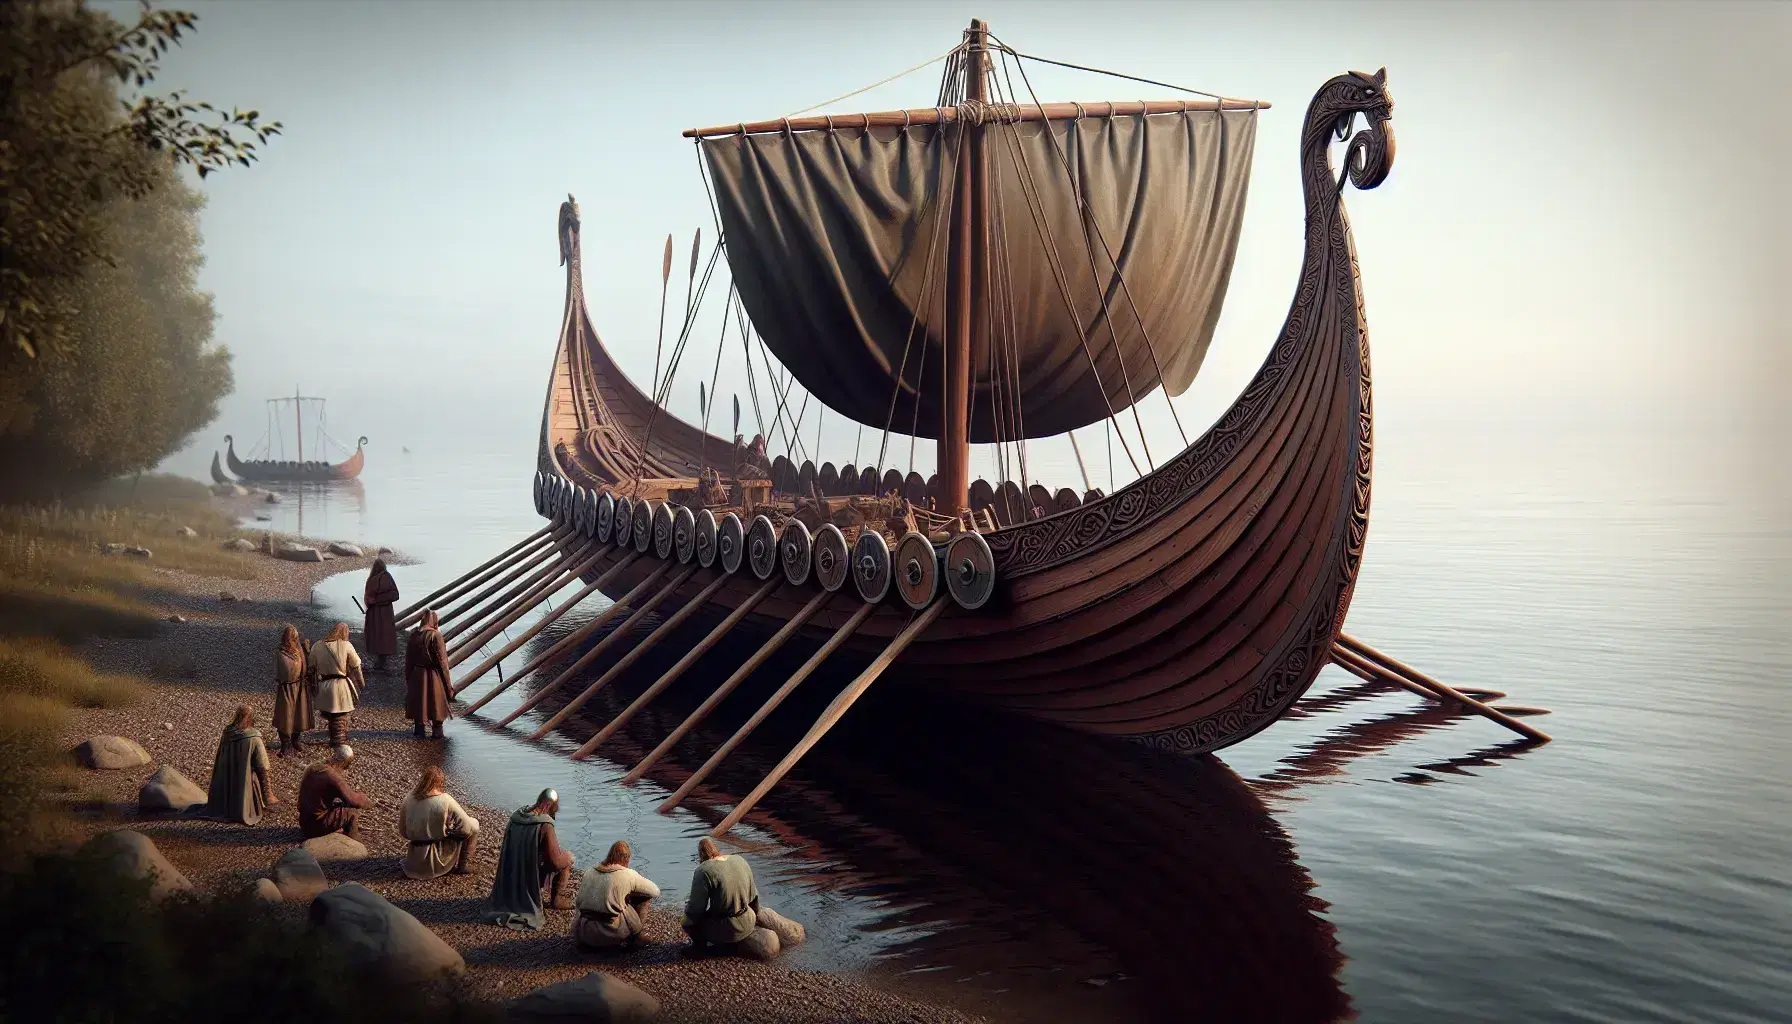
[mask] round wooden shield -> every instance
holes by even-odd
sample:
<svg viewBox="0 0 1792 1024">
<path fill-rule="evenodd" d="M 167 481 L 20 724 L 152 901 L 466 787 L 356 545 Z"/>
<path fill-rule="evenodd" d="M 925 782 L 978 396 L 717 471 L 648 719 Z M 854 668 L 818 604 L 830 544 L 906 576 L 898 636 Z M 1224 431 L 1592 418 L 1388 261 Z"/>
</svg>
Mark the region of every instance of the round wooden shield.
<svg viewBox="0 0 1792 1024">
<path fill-rule="evenodd" d="M 768 517 L 762 514 L 755 516 L 745 538 L 745 554 L 748 565 L 755 576 L 762 580 L 770 578 L 777 569 L 777 533 Z"/>
<path fill-rule="evenodd" d="M 625 495 L 616 500 L 613 541 L 620 549 L 629 547 L 633 518 L 633 500 Z"/>
<path fill-rule="evenodd" d="M 860 533 L 852 552 L 852 575 L 857 592 L 868 603 L 878 603 L 887 595 L 892 579 L 892 564 L 889 548 L 881 532 L 865 528 Z"/>
<path fill-rule="evenodd" d="M 944 512 L 944 503 L 940 501 L 940 493 L 938 487 L 939 478 L 937 473 L 927 477 L 924 485 L 926 497 L 934 500 L 940 511 Z"/>
<path fill-rule="evenodd" d="M 703 509 L 693 516 L 693 542 L 694 556 L 700 566 L 707 568 L 713 565 L 716 557 L 717 519 L 709 509 Z"/>
<path fill-rule="evenodd" d="M 558 514 L 559 479 L 550 475 L 546 495 L 546 515 L 550 518 L 557 518 Z"/>
<path fill-rule="evenodd" d="M 877 493 L 881 496 L 894 492 L 900 494 L 903 486 L 903 478 L 901 473 L 894 469 L 886 471 L 879 482 Z"/>
<path fill-rule="evenodd" d="M 617 504 L 614 495 L 606 491 L 599 495 L 596 504 L 596 540 L 600 543 L 607 543 L 611 540 L 616 520 Z"/>
<path fill-rule="evenodd" d="M 534 507 L 538 514 L 542 514 L 544 507 L 542 494 L 544 479 L 543 473 L 538 469 L 534 475 L 532 486 L 532 496 Z"/>
<path fill-rule="evenodd" d="M 690 564 L 695 556 L 695 545 L 697 528 L 695 516 L 688 507 L 680 506 L 673 518 L 673 549 L 680 564 Z"/>
<path fill-rule="evenodd" d="M 784 493 L 792 493 L 796 480 L 796 469 L 785 455 L 779 455 L 772 462 L 772 480 L 774 488 L 778 491 Z"/>
<path fill-rule="evenodd" d="M 1072 488 L 1062 488 L 1054 495 L 1057 511 L 1062 512 L 1081 506 L 1082 500 Z"/>
<path fill-rule="evenodd" d="M 968 532 L 957 535 L 947 546 L 943 573 L 948 592 L 957 603 L 968 610 L 978 609 L 988 601 L 994 590 L 995 572 L 993 555 L 985 539 L 978 533 Z"/>
<path fill-rule="evenodd" d="M 653 549 L 656 555 L 662 559 L 670 559 L 674 550 L 674 515 L 670 503 L 657 503 L 652 517 Z"/>
<path fill-rule="evenodd" d="M 630 531 L 632 544 L 639 553 L 646 553 L 654 545 L 653 524 L 656 503 L 647 499 L 641 499 L 634 502 Z"/>
<path fill-rule="evenodd" d="M 824 496 L 832 496 L 838 494 L 840 489 L 840 474 L 834 465 L 830 462 L 825 462 L 817 473 L 816 480 L 818 488 Z"/>
<path fill-rule="evenodd" d="M 875 495 L 879 493 L 879 475 L 876 468 L 871 466 L 865 466 L 860 471 L 857 493 L 863 495 Z"/>
<path fill-rule="evenodd" d="M 985 479 L 979 478 L 970 485 L 968 492 L 969 506 L 975 511 L 980 511 L 994 503 L 994 489 Z"/>
<path fill-rule="evenodd" d="M 1092 488 L 1086 492 L 1083 498 L 1083 503 L 1086 504 L 1103 499 L 1105 496 L 1101 488 Z"/>
<path fill-rule="evenodd" d="M 931 542 L 920 533 L 910 532 L 900 539 L 893 557 L 894 582 L 900 598 L 912 609 L 920 610 L 932 603 L 939 589 L 939 570 L 938 559 Z"/>
<path fill-rule="evenodd" d="M 851 495 L 858 492 L 858 470 L 854 465 L 848 464 L 839 470 L 837 488 L 840 495 Z"/>
<path fill-rule="evenodd" d="M 570 483 L 563 477 L 556 477 L 555 506 L 555 519 L 565 523 L 569 517 L 570 500 L 572 493 Z"/>
<path fill-rule="evenodd" d="M 589 537 L 595 533 L 595 494 L 588 488 L 580 487 L 579 524 L 580 532 Z"/>
<path fill-rule="evenodd" d="M 808 527 L 799 521 L 792 519 L 787 522 L 779 541 L 779 558 L 786 578 L 791 584 L 800 586 L 808 580 L 812 566 L 812 540 Z"/>
<path fill-rule="evenodd" d="M 1050 491 L 1041 484 L 1035 483 L 1028 488 L 1027 494 L 1031 506 L 1038 506 L 1047 516 L 1057 511 L 1056 503 Z"/>
<path fill-rule="evenodd" d="M 1019 487 L 1013 480 L 1003 482 L 996 492 L 995 507 L 996 514 L 1003 525 L 1010 526 L 1028 521 L 1026 500 Z"/>
<path fill-rule="evenodd" d="M 818 479 L 818 471 L 812 461 L 805 460 L 798 471 L 796 493 L 805 497 L 811 496 L 811 489 Z"/>
<path fill-rule="evenodd" d="M 904 479 L 901 489 L 904 497 L 917 506 L 926 507 L 927 487 L 925 479 L 917 472 L 910 472 Z"/>
<path fill-rule="evenodd" d="M 816 578 L 823 588 L 830 592 L 838 591 L 846 582 L 850 569 L 847 546 L 842 532 L 834 523 L 825 524 L 817 531 L 813 540 L 813 561 Z"/>
<path fill-rule="evenodd" d="M 716 524 L 715 551 L 724 571 L 730 574 L 737 573 L 741 565 L 745 548 L 743 526 L 738 516 L 732 512 L 726 512 Z"/>
</svg>

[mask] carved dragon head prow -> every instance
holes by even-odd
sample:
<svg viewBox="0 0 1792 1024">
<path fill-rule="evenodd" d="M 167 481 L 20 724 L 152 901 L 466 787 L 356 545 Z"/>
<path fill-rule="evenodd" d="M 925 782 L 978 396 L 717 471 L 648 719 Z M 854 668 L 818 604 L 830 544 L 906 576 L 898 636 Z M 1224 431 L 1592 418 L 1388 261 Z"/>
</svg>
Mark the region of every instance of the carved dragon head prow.
<svg viewBox="0 0 1792 1024">
<path fill-rule="evenodd" d="M 1309 109 L 1306 129 L 1310 138 L 1334 132 L 1339 140 L 1350 139 L 1345 159 L 1349 181 L 1359 189 L 1372 189 L 1383 182 L 1391 169 L 1395 154 L 1394 134 L 1390 123 L 1393 100 L 1386 86 L 1386 67 L 1372 73 L 1352 71 L 1331 80 L 1319 91 Z M 1367 126 L 1352 132 L 1358 114 L 1362 114 Z"/>
<path fill-rule="evenodd" d="M 570 192 L 567 199 L 560 207 L 558 221 L 558 231 L 560 246 L 560 263 L 563 267 L 573 254 L 576 244 L 576 238 L 580 224 L 579 206 Z"/>
</svg>

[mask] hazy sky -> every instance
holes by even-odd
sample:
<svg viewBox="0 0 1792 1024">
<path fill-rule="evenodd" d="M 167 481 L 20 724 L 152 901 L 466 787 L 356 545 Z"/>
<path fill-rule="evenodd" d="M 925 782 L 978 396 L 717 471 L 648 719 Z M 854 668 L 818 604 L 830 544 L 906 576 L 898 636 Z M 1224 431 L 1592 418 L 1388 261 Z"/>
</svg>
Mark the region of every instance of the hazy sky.
<svg viewBox="0 0 1792 1024">
<path fill-rule="evenodd" d="M 1786 334 L 1769 316 L 1787 280 L 1788 87 L 1776 67 L 1792 42 L 1792 7 L 1783 4 L 1151 3 L 528 3 L 314 2 L 198 4 L 199 34 L 169 57 L 162 85 L 283 120 L 287 129 L 256 166 L 207 181 L 205 286 L 217 295 L 218 339 L 234 352 L 237 392 L 179 469 L 200 470 L 222 433 L 260 437 L 266 397 L 302 388 L 329 396 L 333 435 L 372 434 L 381 451 L 440 442 L 473 426 L 529 445 L 538 420 L 564 295 L 553 224 L 568 191 L 583 207 L 586 287 L 596 328 L 640 384 L 651 377 L 661 248 L 668 231 L 685 254 L 694 228 L 715 233 L 685 127 L 780 116 L 877 80 L 947 50 L 973 15 L 1020 50 L 1273 103 L 1260 125 L 1244 232 L 1224 316 L 1202 375 L 1177 405 L 1191 429 L 1203 428 L 1239 391 L 1282 324 L 1300 260 L 1302 208 L 1294 148 L 1303 109 L 1318 85 L 1343 70 L 1387 68 L 1400 155 L 1381 189 L 1347 198 L 1360 256 L 1374 356 L 1378 434 L 1422 428 L 1440 418 L 1479 424 L 1586 417 L 1645 421 L 1740 418 L 1778 407 Z M 1034 65 L 1033 78 L 1045 100 L 1175 96 L 1162 89 Z M 927 105 L 937 86 L 938 65 L 831 108 L 836 112 Z M 695 419 L 697 374 L 681 374 L 673 407 Z M 1159 396 L 1145 401 L 1153 441 L 1173 436 Z M 714 359 L 715 330 L 704 330 L 686 367 Z M 744 388 L 736 359 L 723 365 L 723 394 Z"/>
</svg>

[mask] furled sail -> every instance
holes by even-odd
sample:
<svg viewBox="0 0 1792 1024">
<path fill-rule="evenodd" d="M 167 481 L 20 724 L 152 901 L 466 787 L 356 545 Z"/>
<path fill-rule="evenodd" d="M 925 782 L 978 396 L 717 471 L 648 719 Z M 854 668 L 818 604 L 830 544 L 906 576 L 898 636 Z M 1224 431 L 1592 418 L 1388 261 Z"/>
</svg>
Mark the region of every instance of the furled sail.
<svg viewBox="0 0 1792 1024">
<path fill-rule="evenodd" d="M 991 123 L 984 127 L 990 218 L 988 336 L 973 339 L 970 440 L 980 442 L 1047 436 L 1099 421 L 1163 387 L 1180 395 L 1197 375 L 1219 316 L 1236 251 L 1256 127 L 1254 111 L 1190 111 Z M 941 431 L 948 223 L 961 123 L 711 136 L 701 142 L 723 231 L 726 254 L 744 307 L 767 344 L 816 398 L 856 421 L 933 439 Z M 1086 231 L 1076 198 L 1080 192 L 1093 222 Z M 1011 411 L 1018 394 L 1019 430 Z"/>
</svg>

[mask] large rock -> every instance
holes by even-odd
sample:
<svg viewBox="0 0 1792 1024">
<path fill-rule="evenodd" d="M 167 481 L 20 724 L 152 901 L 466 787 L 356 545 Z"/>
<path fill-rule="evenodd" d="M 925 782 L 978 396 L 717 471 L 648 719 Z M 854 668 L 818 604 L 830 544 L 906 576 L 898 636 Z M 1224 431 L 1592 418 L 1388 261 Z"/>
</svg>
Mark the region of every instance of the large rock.
<svg viewBox="0 0 1792 1024">
<path fill-rule="evenodd" d="M 736 945 L 735 950 L 740 956 L 761 961 L 769 961 L 774 959 L 780 954 L 781 944 L 777 933 L 766 927 L 756 927 L 752 933 Z"/>
<path fill-rule="evenodd" d="M 284 899 L 292 901 L 309 900 L 328 888 L 328 882 L 318 861 L 310 852 L 301 847 L 295 847 L 287 851 L 277 860 L 270 873 L 271 879 Z"/>
<path fill-rule="evenodd" d="M 756 923 L 759 928 L 768 929 L 777 934 L 781 948 L 800 944 L 806 940 L 806 928 L 801 924 L 789 919 L 778 913 L 762 906 L 757 912 Z"/>
<path fill-rule="evenodd" d="M 180 526 L 177 532 L 183 537 L 188 538 L 196 538 L 200 535 L 193 528 L 186 526 Z"/>
<path fill-rule="evenodd" d="M 362 557 L 364 553 L 363 549 L 356 545 L 344 542 L 333 542 L 328 545 L 329 553 L 345 557 Z"/>
<path fill-rule="evenodd" d="M 226 550 L 238 552 L 253 552 L 256 548 L 254 543 L 244 538 L 239 537 L 230 540 L 223 543 L 222 548 Z"/>
<path fill-rule="evenodd" d="M 183 812 L 192 807 L 206 804 L 208 800 L 207 792 L 170 765 L 163 765 L 140 787 L 138 796 L 140 809 L 147 811 L 166 811 Z"/>
<path fill-rule="evenodd" d="M 332 833 L 305 840 L 300 848 L 310 853 L 318 862 L 323 862 L 365 859 L 368 855 L 367 848 L 360 842 L 341 833 Z"/>
<path fill-rule="evenodd" d="M 600 971 L 593 971 L 586 976 L 537 989 L 513 1001 L 506 1006 L 508 1019 L 518 1021 L 590 1022 L 594 1024 L 621 1024 L 625 1022 L 645 1022 L 657 1019 L 661 1008 L 658 1000 L 638 987 Z"/>
<path fill-rule="evenodd" d="M 314 547 L 292 544 L 285 544 L 275 550 L 276 557 L 286 560 L 298 562 L 320 562 L 324 561 L 323 553 Z"/>
<path fill-rule="evenodd" d="M 144 559 L 150 559 L 154 556 L 152 550 L 146 547 L 132 545 L 124 548 L 124 554 L 133 557 Z"/>
<path fill-rule="evenodd" d="M 160 899 L 174 892 L 190 892 L 195 887 L 183 874 L 167 861 L 150 839 L 138 832 L 127 830 L 116 830 L 99 835 L 88 841 L 82 849 L 98 855 L 108 866 L 130 877 L 152 879 L 151 898 Z"/>
<path fill-rule="evenodd" d="M 99 735 L 86 740 L 74 749 L 73 754 L 82 766 L 91 769 L 118 770 L 140 766 L 151 762 L 151 756 L 141 745 L 127 738 L 109 735 Z"/>
<path fill-rule="evenodd" d="M 310 904 L 309 919 L 312 927 L 334 942 L 354 962 L 370 965 L 380 963 L 403 975 L 419 979 L 435 976 L 444 971 L 459 973 L 466 968 L 461 954 L 411 915 L 403 911 L 359 883 L 348 882 L 320 893 Z"/>
<path fill-rule="evenodd" d="M 259 878 L 251 889 L 252 896 L 260 902 L 268 904 L 275 904 L 283 902 L 285 897 L 275 882 L 267 878 Z"/>
</svg>

